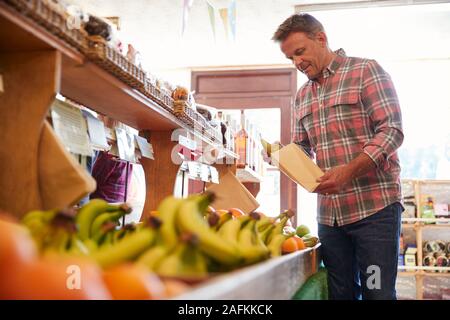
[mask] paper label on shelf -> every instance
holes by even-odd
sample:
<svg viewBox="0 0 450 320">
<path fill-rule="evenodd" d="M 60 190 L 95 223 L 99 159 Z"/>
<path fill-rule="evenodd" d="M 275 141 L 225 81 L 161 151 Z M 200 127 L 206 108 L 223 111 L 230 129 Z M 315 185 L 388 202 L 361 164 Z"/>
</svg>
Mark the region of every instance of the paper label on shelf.
<svg viewBox="0 0 450 320">
<path fill-rule="evenodd" d="M 86 117 L 89 136 L 90 138 L 91 144 L 96 147 L 103 150 L 108 150 L 110 147 L 107 142 L 106 134 L 105 129 L 103 122 L 92 116 L 88 115 Z"/>
<path fill-rule="evenodd" d="M 86 121 L 82 114 L 81 110 L 66 103 L 55 99 L 51 107 L 51 115 L 55 132 L 69 151 L 73 153 L 92 157 L 93 153 L 88 134 Z"/>
<path fill-rule="evenodd" d="M 179 138 L 179 144 L 189 149 L 194 151 L 197 149 L 197 145 L 196 141 L 193 140 L 187 137 L 180 135 Z"/>
<path fill-rule="evenodd" d="M 201 170 L 200 177 L 201 175 L 201 180 L 205 182 L 209 182 L 210 180 L 210 166 L 203 164 L 200 165 Z"/>
<path fill-rule="evenodd" d="M 188 164 L 188 170 L 189 174 L 192 178 L 196 179 L 200 178 L 200 171 L 199 164 L 193 161 L 189 161 Z"/>
<path fill-rule="evenodd" d="M 211 178 L 211 182 L 217 184 L 219 183 L 219 174 L 216 168 L 212 166 L 210 166 L 210 172 Z"/>
<path fill-rule="evenodd" d="M 135 145 L 134 140 L 135 142 L 134 136 L 130 134 L 125 130 L 121 128 L 115 128 L 116 135 L 117 139 L 117 145 L 120 159 L 132 162 L 135 162 Z"/>
<path fill-rule="evenodd" d="M 154 160 L 153 149 L 152 145 L 143 137 L 136 135 L 135 138 L 138 146 L 141 152 L 142 156 Z"/>
</svg>

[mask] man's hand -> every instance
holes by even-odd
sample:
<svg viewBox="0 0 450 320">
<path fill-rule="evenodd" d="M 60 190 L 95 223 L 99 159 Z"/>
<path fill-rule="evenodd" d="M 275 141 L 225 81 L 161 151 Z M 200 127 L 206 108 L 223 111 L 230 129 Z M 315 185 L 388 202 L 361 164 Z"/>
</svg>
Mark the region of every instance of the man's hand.
<svg viewBox="0 0 450 320">
<path fill-rule="evenodd" d="M 368 155 L 364 153 L 361 153 L 354 159 L 347 164 L 332 168 L 328 171 L 321 177 L 316 180 L 320 183 L 314 191 L 315 193 L 326 194 L 335 194 L 339 193 L 354 179 L 360 177 L 364 175 L 368 172 L 376 169 L 376 165 Z"/>
<path fill-rule="evenodd" d="M 351 170 L 347 164 L 342 166 L 334 167 L 328 171 L 321 177 L 316 180 L 320 183 L 314 191 L 315 193 L 326 194 L 326 195 L 331 194 L 336 194 L 341 192 L 345 187 L 347 185 L 351 182 L 352 178 L 352 174 Z"/>
</svg>

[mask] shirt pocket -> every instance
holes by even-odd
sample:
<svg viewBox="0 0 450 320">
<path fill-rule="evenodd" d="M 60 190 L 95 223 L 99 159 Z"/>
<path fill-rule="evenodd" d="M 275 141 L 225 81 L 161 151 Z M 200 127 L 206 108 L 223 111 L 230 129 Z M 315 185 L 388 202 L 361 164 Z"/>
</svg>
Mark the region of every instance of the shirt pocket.
<svg viewBox="0 0 450 320">
<path fill-rule="evenodd" d="M 301 105 L 297 112 L 297 118 L 300 123 L 298 124 L 305 130 L 307 135 L 308 135 L 309 141 L 311 145 L 313 148 L 317 145 L 316 136 L 314 121 L 311 105 L 303 104 L 305 105 Z"/>
<path fill-rule="evenodd" d="M 365 136 L 365 114 L 362 107 L 358 90 L 352 90 L 345 93 L 333 95 L 326 105 L 328 113 L 327 120 L 327 126 L 329 129 L 329 134 L 336 139 L 347 139 L 346 143 L 358 142 L 360 137 Z"/>
</svg>

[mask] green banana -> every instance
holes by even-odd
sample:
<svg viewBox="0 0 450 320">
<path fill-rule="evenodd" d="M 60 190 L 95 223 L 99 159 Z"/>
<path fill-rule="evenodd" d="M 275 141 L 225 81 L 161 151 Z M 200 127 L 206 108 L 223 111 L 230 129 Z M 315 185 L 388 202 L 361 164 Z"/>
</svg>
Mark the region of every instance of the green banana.
<svg viewBox="0 0 450 320">
<path fill-rule="evenodd" d="M 162 222 L 160 229 L 161 236 L 164 241 L 164 243 L 169 250 L 175 247 L 178 241 L 178 235 L 175 222 L 178 211 L 183 200 L 173 196 L 169 196 L 162 200 L 158 207 L 157 211 L 159 212 L 159 218 Z"/>
<path fill-rule="evenodd" d="M 91 255 L 102 267 L 109 267 L 123 262 L 132 260 L 139 256 L 143 252 L 147 249 L 152 246 L 156 235 L 155 231 L 148 228 L 145 228 L 131 234 L 126 238 L 111 246 L 101 247 Z"/>
<path fill-rule="evenodd" d="M 238 249 L 234 244 L 223 240 L 220 236 L 210 229 L 208 224 L 204 219 L 201 213 L 201 208 L 206 208 L 212 199 L 211 195 L 207 194 L 195 199 L 188 199 L 181 204 L 177 217 L 177 225 L 182 232 L 186 232 L 196 234 L 199 239 L 199 248 L 210 257 L 226 265 L 238 265 L 241 260 Z"/>
<path fill-rule="evenodd" d="M 85 240 L 91 236 L 91 232 L 90 234 L 92 224 L 96 217 L 105 212 L 113 212 L 119 210 L 120 205 L 110 204 L 102 199 L 92 199 L 92 200 L 79 209 L 79 211 L 76 217 L 76 222 L 78 229 L 80 240 Z"/>
<path fill-rule="evenodd" d="M 83 241 L 82 240 L 78 238 L 87 249 L 89 253 L 90 254 L 94 252 L 98 249 L 98 243 L 96 242 L 92 239 L 87 239 Z"/>
<path fill-rule="evenodd" d="M 155 271 L 155 270 L 161 261 L 169 252 L 169 251 L 165 246 L 161 245 L 157 245 L 152 247 L 139 256 L 139 257 L 136 262 L 137 264 L 142 265 L 149 269 L 150 270 Z"/>
<path fill-rule="evenodd" d="M 181 241 L 176 247 L 173 252 L 163 259 L 160 263 L 156 271 L 156 273 L 162 276 L 191 277 L 205 276 L 207 273 L 207 261 L 198 248 L 197 245 L 188 241 Z"/>
<path fill-rule="evenodd" d="M 121 209 L 118 210 L 113 212 L 105 212 L 101 214 L 94 219 L 92 224 L 91 226 L 90 233 L 91 237 L 96 237 L 97 234 L 101 232 L 101 228 L 105 223 L 110 222 L 118 222 L 127 212 Z"/>
<path fill-rule="evenodd" d="M 273 257 L 281 256 L 282 254 L 282 245 L 285 240 L 295 235 L 295 233 L 287 234 L 287 235 L 280 233 L 282 234 L 277 234 L 273 236 L 273 237 L 267 246 L 270 252 L 270 256 Z"/>
</svg>

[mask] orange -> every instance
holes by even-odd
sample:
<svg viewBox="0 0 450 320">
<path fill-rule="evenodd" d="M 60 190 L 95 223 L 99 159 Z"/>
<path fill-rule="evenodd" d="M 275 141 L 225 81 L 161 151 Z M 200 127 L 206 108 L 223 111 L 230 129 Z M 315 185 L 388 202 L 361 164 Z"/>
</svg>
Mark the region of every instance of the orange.
<svg viewBox="0 0 450 320">
<path fill-rule="evenodd" d="M 114 300 L 138 300 L 161 299 L 166 297 L 166 287 L 159 277 L 140 266 L 131 264 L 123 264 L 104 271 L 103 278 Z"/>
<path fill-rule="evenodd" d="M 292 237 L 285 240 L 282 245 L 282 252 L 283 254 L 295 252 L 295 251 L 299 250 L 297 243 L 297 241 Z"/>
<path fill-rule="evenodd" d="M 295 240 L 297 244 L 298 250 L 301 250 L 306 249 L 306 246 L 302 238 L 298 237 L 299 236 L 295 236 L 291 238 Z"/>
<path fill-rule="evenodd" d="M 246 214 L 240 209 L 238 208 L 230 208 L 229 210 L 233 216 L 234 217 L 236 218 L 242 216 Z"/>
</svg>

